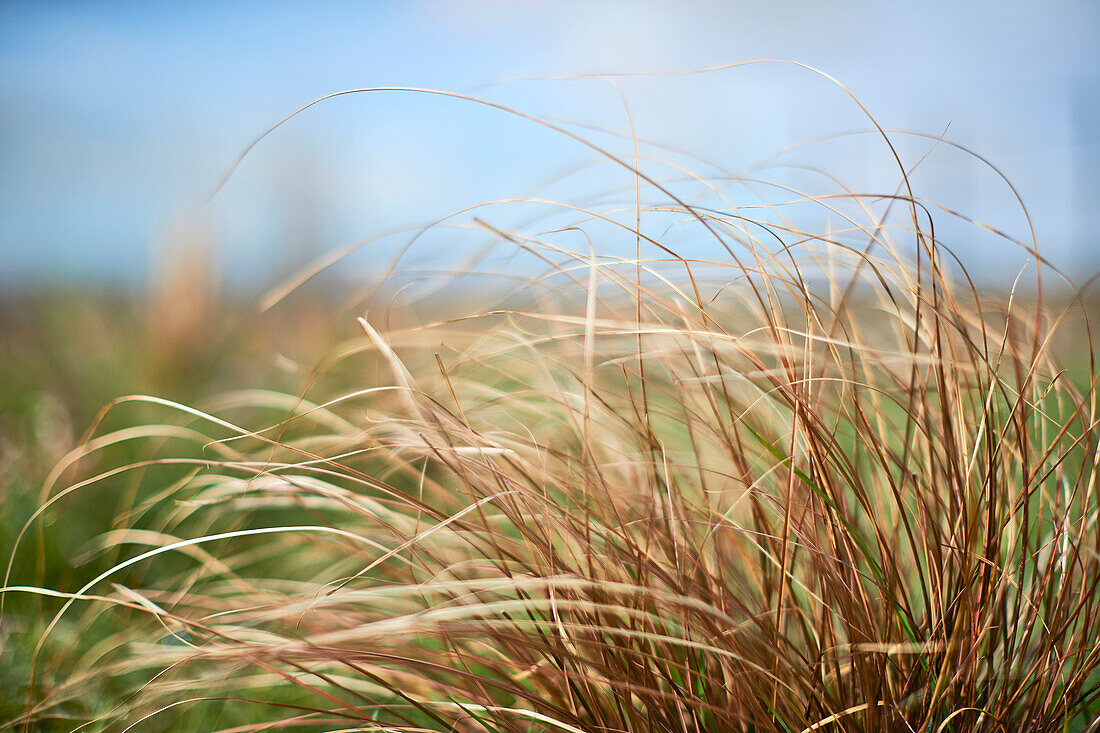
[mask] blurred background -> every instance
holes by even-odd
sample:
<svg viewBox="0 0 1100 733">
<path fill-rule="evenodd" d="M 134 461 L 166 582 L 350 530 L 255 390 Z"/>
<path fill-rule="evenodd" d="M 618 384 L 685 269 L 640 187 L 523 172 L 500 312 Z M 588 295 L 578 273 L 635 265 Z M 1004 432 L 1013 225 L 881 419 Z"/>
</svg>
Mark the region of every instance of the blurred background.
<svg viewBox="0 0 1100 733">
<path fill-rule="evenodd" d="M 417 224 L 486 199 L 531 195 L 542 182 L 592 159 L 592 152 L 526 122 L 462 102 L 394 94 L 339 98 L 313 109 L 262 142 L 215 200 L 205 199 L 221 175 L 254 137 L 296 107 L 331 91 L 368 86 L 413 86 L 474 93 L 531 113 L 628 131 L 622 100 L 607 82 L 496 82 L 516 77 L 689 69 L 760 57 L 788 58 L 822 69 L 847 86 L 884 127 L 913 129 L 965 145 L 997 164 L 1018 189 L 1033 216 L 1041 247 L 1055 262 L 1079 271 L 1100 265 L 1091 203 L 1099 193 L 1100 6 L 1088 0 L 905 3 L 844 0 L 840 2 L 477 2 L 274 3 L 6 2 L 0 5 L 0 285 L 6 291 L 53 285 L 143 288 L 161 275 L 173 248 L 204 242 L 219 282 L 242 288 L 263 287 L 315 256 L 393 227 Z M 728 170 L 741 171 L 780 148 L 815 136 L 866 128 L 869 122 L 840 88 L 794 65 L 767 64 L 697 76 L 621 79 L 638 136 L 688 151 Z M 1002 181 L 973 161 L 945 149 L 923 164 L 917 177 L 918 191 L 1019 237 L 1029 236 L 1018 205 Z M 812 156 L 821 166 L 847 165 L 843 173 L 867 190 L 893 189 L 898 175 L 880 141 L 866 135 Z M 959 243 L 978 267 L 1005 276 L 1004 259 L 995 245 Z M 911 165 L 928 145 L 909 146 Z"/>
<path fill-rule="evenodd" d="M 370 241 L 320 275 L 335 284 L 381 277 L 409 237 L 401 232 L 487 200 L 537 196 L 575 202 L 605 190 L 632 196 L 631 175 L 572 139 L 491 108 L 449 98 L 397 93 L 342 96 L 309 109 L 261 141 L 212 200 L 214 186 L 254 138 L 297 107 L 332 91 L 373 86 L 414 86 L 469 93 L 548 119 L 629 158 L 631 129 L 646 144 L 647 169 L 662 177 L 678 170 L 753 174 L 759 161 L 770 161 L 772 178 L 797 165 L 816 165 L 862 192 L 891 193 L 901 180 L 892 156 L 843 87 L 794 64 L 766 63 L 696 75 L 645 75 L 770 56 L 806 63 L 839 79 L 884 128 L 920 130 L 934 140 L 891 133 L 918 193 L 1027 242 L 1031 235 L 1018 201 L 996 173 L 936 137 L 966 146 L 999 166 L 1027 204 L 1040 248 L 1050 260 L 1080 281 L 1100 269 L 1093 203 L 1100 191 L 1100 43 L 1100 6 L 1088 0 L 905 3 L 844 0 L 837 2 L 477 2 L 2 2 L 0 6 L 0 403 L 0 470 L 30 444 L 69 445 L 104 402 L 124 392 L 149 391 L 181 397 L 265 381 L 274 364 L 292 375 L 332 341 L 332 329 L 344 328 L 325 305 L 305 298 L 267 322 L 256 316 L 264 292 L 315 259 Z M 982 283 L 1006 287 L 1027 260 L 1022 251 L 992 233 L 939 216 L 936 229 Z M 468 235 L 445 227 L 419 240 L 402 258 L 402 267 L 428 272 L 458 268 L 478 247 Z M 502 207 L 478 215 L 505 228 L 533 212 Z M 688 236 L 675 244 L 686 254 L 710 255 Z M 566 80 L 546 78 L 596 73 L 634 76 Z M 844 133 L 770 158 L 788 145 Z M 745 190 L 732 192 L 734 205 L 754 203 Z M 624 246 L 609 236 L 598 248 Z"/>
</svg>

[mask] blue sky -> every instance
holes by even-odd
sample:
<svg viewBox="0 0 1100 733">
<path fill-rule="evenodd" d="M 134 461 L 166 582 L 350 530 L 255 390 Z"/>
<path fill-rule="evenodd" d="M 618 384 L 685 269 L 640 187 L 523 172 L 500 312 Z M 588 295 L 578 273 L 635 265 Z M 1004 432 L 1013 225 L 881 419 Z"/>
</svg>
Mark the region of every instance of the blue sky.
<svg viewBox="0 0 1100 733">
<path fill-rule="evenodd" d="M 417 224 L 485 199 L 529 195 L 557 173 L 592 161 L 591 152 L 529 124 L 457 101 L 391 94 L 333 100 L 296 119 L 258 146 L 214 202 L 205 200 L 212 183 L 256 134 L 300 104 L 328 92 L 366 86 L 419 86 L 479 94 L 532 113 L 626 129 L 622 103 L 611 85 L 598 81 L 485 83 L 513 77 L 592 72 L 628 72 L 684 69 L 765 56 L 790 58 L 818 67 L 844 82 L 886 126 L 918 129 L 971 146 L 1003 168 L 1029 204 L 1044 249 L 1059 265 L 1100 269 L 1090 208 L 1100 189 L 1098 134 L 1100 123 L 1100 9 L 1085 0 L 1040 3 L 765 2 L 459 2 L 168 3 L 110 2 L 3 3 L 0 11 L 0 287 L 51 281 L 137 285 L 145 284 L 166 242 L 197 223 L 214 244 L 227 283 L 269 284 L 304 259 L 389 228 Z M 639 135 L 691 151 L 730 170 L 742 170 L 777 148 L 809 137 L 866 126 L 860 112 L 837 87 L 794 66 L 765 65 L 698 76 L 622 80 Z M 920 171 L 919 190 L 1023 238 L 1027 229 L 1003 183 L 962 156 L 940 151 Z M 882 149 L 866 137 L 817 147 L 801 159 L 840 168 L 871 190 L 892 188 L 894 181 Z M 995 240 L 962 235 L 954 242 L 974 268 L 1000 277 L 1015 266 Z M 624 183 L 621 174 L 605 169 L 552 189 L 560 199 Z M 412 260 L 427 266 L 450 255 L 445 237 L 424 243 Z M 388 251 L 380 248 L 347 267 L 370 267 Z M 907 142 L 900 147 L 915 160 L 924 148 Z"/>
</svg>

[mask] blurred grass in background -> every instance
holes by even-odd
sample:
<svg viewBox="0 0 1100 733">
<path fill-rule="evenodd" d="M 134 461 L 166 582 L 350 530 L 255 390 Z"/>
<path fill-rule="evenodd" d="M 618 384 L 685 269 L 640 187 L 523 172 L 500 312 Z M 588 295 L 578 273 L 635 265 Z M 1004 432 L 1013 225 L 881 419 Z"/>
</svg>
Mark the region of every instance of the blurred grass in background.
<svg viewBox="0 0 1100 733">
<path fill-rule="evenodd" d="M 274 313 L 260 314 L 254 302 L 221 297 L 202 266 L 192 261 L 172 270 L 174 276 L 160 279 L 146 292 L 121 292 L 86 287 L 66 289 L 49 288 L 5 294 L 0 300 L 0 502 L 0 546 L 7 557 L 22 526 L 42 502 L 42 483 L 54 466 L 87 435 L 101 410 L 118 396 L 144 393 L 192 405 L 236 388 L 297 390 L 303 382 L 302 368 L 309 368 L 338 338 L 329 307 L 307 296 Z M 96 574 L 96 561 L 78 568 L 76 559 L 87 541 L 111 529 L 136 487 L 122 481 L 105 491 L 71 496 L 44 520 L 52 530 L 64 523 L 64 531 L 34 531 L 26 537 L 13 568 L 13 577 L 48 587 L 70 587 Z M 25 701 L 29 657 L 52 612 L 42 598 L 10 596 L 0 622 L 0 719 L 10 720 L 20 712 Z M 143 458 L 147 448 L 131 442 L 107 450 L 81 469 L 124 464 Z M 100 429 L 140 423 L 147 413 L 139 406 L 109 414 Z M 80 628 L 63 629 L 55 653 L 70 654 L 69 643 L 85 649 L 89 641 Z"/>
</svg>

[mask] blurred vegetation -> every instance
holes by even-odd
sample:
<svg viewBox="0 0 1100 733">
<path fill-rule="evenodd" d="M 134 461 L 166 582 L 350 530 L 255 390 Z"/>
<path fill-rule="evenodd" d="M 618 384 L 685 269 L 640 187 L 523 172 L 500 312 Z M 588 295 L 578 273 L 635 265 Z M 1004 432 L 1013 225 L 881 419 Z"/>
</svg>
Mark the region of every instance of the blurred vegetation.
<svg viewBox="0 0 1100 733">
<path fill-rule="evenodd" d="M 338 338 L 328 305 L 306 297 L 275 313 L 259 314 L 253 301 L 216 299 L 201 287 L 191 289 L 203 298 L 188 297 L 186 289 L 163 289 L 151 295 L 57 288 L 0 298 L 0 472 L 0 545 L 6 562 L 21 528 L 41 503 L 43 482 L 52 468 L 94 428 L 98 431 L 140 422 L 145 414 L 139 405 L 106 416 L 106 423 L 96 426 L 97 416 L 111 401 L 125 395 L 148 394 L 190 405 L 237 388 L 299 389 L 305 373 Z M 112 491 L 78 492 L 45 517 L 46 532 L 34 527 L 21 544 L 11 574 L 16 583 L 68 588 L 96 574 L 106 558 L 76 567 L 85 543 L 111 529 L 122 505 L 133 499 L 120 482 L 116 503 L 106 499 Z M 31 654 L 46 624 L 59 605 L 31 596 L 10 595 L 0 621 L 0 719 L 10 720 L 23 709 Z M 44 669 L 74 658 L 67 644 L 90 645 L 84 629 L 61 628 L 57 643 L 44 651 Z M 96 465 L 124 465 L 142 458 L 148 447 L 123 443 L 96 457 Z M 58 521 L 66 523 L 65 531 L 56 531 Z"/>
</svg>

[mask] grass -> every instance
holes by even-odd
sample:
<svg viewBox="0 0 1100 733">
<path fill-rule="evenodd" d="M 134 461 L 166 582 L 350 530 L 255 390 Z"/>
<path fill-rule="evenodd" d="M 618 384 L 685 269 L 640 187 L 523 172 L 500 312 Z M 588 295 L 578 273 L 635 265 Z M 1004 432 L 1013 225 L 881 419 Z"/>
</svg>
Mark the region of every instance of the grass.
<svg viewBox="0 0 1100 733">
<path fill-rule="evenodd" d="M 103 415 L 109 423 L 56 467 L 11 556 L 17 569 L 35 533 L 66 531 L 65 502 L 93 495 L 120 507 L 108 531 L 89 539 L 71 583 L 54 588 L 8 576 L 4 604 L 35 600 L 45 613 L 16 725 L 105 729 L 590 731 L 663 730 L 1085 731 L 1100 726 L 1100 547 L 1095 366 L 1079 293 L 1054 303 L 1043 283 L 1057 272 L 1035 254 L 1035 286 L 984 293 L 934 233 L 930 205 L 907 190 L 872 198 L 838 186 L 822 194 L 776 187 L 786 200 L 767 207 L 736 207 L 716 179 L 660 180 L 640 164 L 585 142 L 635 178 L 626 196 L 561 207 L 573 223 L 511 230 L 479 214 L 472 228 L 547 268 L 504 294 L 474 286 L 477 273 L 462 273 L 463 298 L 403 294 L 357 320 L 360 335 L 334 349 L 297 390 L 232 392 L 200 410 L 154 396 L 117 399 Z M 718 256 L 679 256 L 670 242 L 685 228 L 712 244 Z M 597 244 L 608 231 L 627 232 L 638 248 L 634 257 L 602 254 Z M 1056 346 L 1071 327 L 1079 359 L 1069 367 Z M 809 227 L 807 212 L 823 212 L 843 225 Z"/>
</svg>

